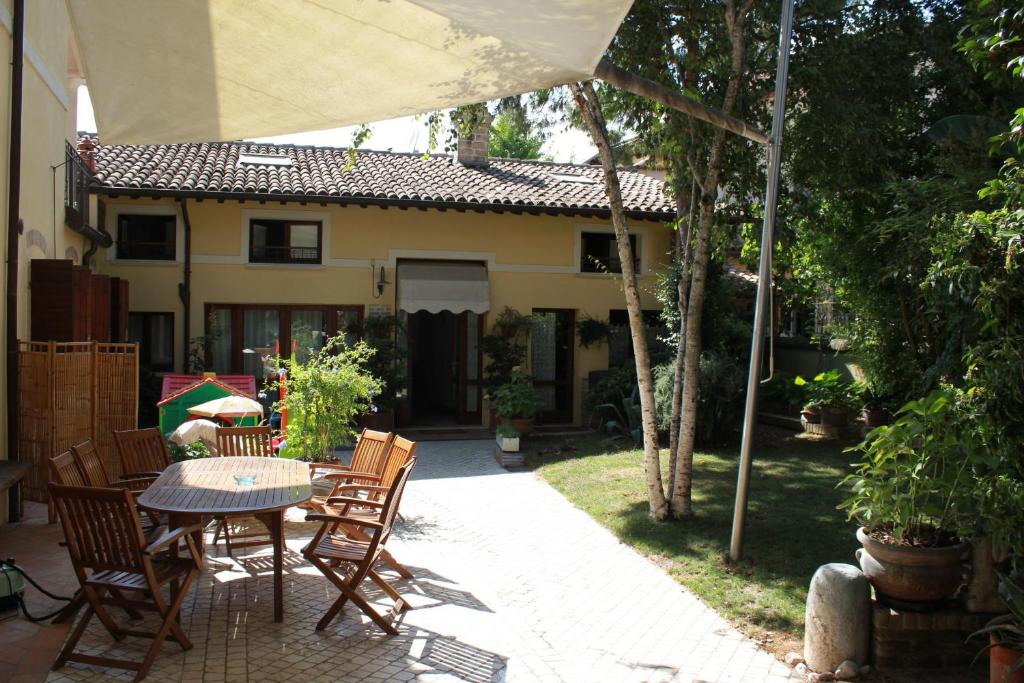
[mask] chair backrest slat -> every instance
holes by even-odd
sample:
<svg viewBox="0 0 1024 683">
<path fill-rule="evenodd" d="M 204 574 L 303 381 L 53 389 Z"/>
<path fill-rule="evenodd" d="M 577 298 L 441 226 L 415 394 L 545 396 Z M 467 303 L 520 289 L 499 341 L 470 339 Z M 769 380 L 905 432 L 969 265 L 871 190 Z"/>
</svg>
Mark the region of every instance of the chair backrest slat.
<svg viewBox="0 0 1024 683">
<path fill-rule="evenodd" d="M 87 480 L 72 452 L 68 450 L 50 459 L 49 462 L 50 478 L 53 483 L 66 486 L 87 486 Z"/>
<path fill-rule="evenodd" d="M 379 474 L 383 466 L 392 441 L 394 437 L 392 433 L 387 433 L 364 428 L 356 444 L 351 461 L 351 471 L 358 472 Z"/>
<path fill-rule="evenodd" d="M 258 426 L 256 427 L 226 427 L 218 428 L 216 432 L 216 438 L 219 455 L 224 457 L 241 456 L 273 457 L 272 430 L 267 426 Z"/>
<path fill-rule="evenodd" d="M 169 466 L 170 460 L 166 441 L 160 429 L 155 427 L 145 429 L 114 431 L 114 438 L 122 468 L 122 473 L 126 475 L 151 472 L 161 472 Z"/>
<path fill-rule="evenodd" d="M 94 443 L 90 439 L 72 447 L 71 451 L 85 476 L 86 486 L 103 487 L 109 486 L 110 480 Z"/>
<path fill-rule="evenodd" d="M 406 462 L 399 468 L 386 496 L 381 511 L 379 520 L 383 526 L 379 535 L 381 544 L 385 543 L 389 537 L 399 510 L 399 505 L 407 482 L 416 463 L 416 457 L 410 456 Z"/>
<path fill-rule="evenodd" d="M 395 436 L 385 459 L 381 473 L 380 485 L 388 488 L 392 487 L 398 475 L 400 468 L 415 457 L 417 443 L 399 436 Z"/>
<path fill-rule="evenodd" d="M 107 570 L 130 572 L 145 572 L 142 554 L 144 538 L 137 510 L 128 491 L 121 489 L 50 485 L 49 490 L 63 528 L 73 566 L 80 579 L 86 570 L 96 571 Z"/>
</svg>

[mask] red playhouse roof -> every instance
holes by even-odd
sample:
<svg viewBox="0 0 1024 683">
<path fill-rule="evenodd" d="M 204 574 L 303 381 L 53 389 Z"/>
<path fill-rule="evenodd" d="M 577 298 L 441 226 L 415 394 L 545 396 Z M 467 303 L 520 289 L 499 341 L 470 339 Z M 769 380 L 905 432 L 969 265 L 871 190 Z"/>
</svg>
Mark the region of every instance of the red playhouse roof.
<svg viewBox="0 0 1024 683">
<path fill-rule="evenodd" d="M 180 374 L 169 374 L 164 375 L 162 384 L 161 399 L 156 405 L 162 405 L 179 397 L 198 386 L 209 383 L 215 384 L 232 394 L 256 399 L 255 379 L 254 375 L 220 375 L 215 378 Z"/>
</svg>

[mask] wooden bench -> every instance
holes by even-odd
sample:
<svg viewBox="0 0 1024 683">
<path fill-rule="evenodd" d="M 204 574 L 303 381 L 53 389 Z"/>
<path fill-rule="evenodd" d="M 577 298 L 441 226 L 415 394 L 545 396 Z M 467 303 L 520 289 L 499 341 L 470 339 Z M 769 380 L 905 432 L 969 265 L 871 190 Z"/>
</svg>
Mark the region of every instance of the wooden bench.
<svg viewBox="0 0 1024 683">
<path fill-rule="evenodd" d="M 9 491 L 8 506 L 8 522 L 18 522 L 24 515 L 24 508 L 21 493 L 21 481 L 31 471 L 31 464 L 24 462 L 5 460 L 0 460 L 0 492 Z"/>
</svg>

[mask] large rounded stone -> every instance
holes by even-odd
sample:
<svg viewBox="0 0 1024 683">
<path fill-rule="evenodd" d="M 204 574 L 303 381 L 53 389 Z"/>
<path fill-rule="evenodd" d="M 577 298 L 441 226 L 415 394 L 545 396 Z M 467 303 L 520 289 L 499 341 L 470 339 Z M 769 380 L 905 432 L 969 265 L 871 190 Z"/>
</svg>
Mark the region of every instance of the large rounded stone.
<svg viewBox="0 0 1024 683">
<path fill-rule="evenodd" d="M 847 659 L 862 664 L 867 662 L 870 632 L 870 588 L 867 580 L 859 568 L 848 564 L 832 563 L 821 566 L 812 578 L 806 604 L 805 625 L 804 658 L 809 670 L 823 672 L 832 672 Z"/>
</svg>

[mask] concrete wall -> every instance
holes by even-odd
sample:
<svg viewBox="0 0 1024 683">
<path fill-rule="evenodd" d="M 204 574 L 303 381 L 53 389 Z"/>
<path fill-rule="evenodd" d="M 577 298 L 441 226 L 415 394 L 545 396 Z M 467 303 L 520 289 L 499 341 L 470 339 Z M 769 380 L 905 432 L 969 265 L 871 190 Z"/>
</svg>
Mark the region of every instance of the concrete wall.
<svg viewBox="0 0 1024 683">
<path fill-rule="evenodd" d="M 508 305 L 526 314 L 534 308 L 565 308 L 605 320 L 610 310 L 626 307 L 619 281 L 611 275 L 579 273 L 579 233 L 584 230 L 612 232 L 608 221 L 564 217 L 345 206 L 312 206 L 187 200 L 192 229 L 193 263 L 191 333 L 194 337 L 204 332 L 204 303 L 240 303 L 350 305 L 385 304 L 396 310 L 395 286 L 387 287 L 381 299 L 374 298 L 378 268 L 384 265 L 389 282 L 395 282 L 395 260 L 405 258 L 465 259 L 488 262 L 492 314 Z M 179 370 L 185 349 L 181 330 L 183 310 L 176 287 L 182 281 L 183 231 L 180 209 L 172 200 L 106 198 L 107 227 L 113 234 L 119 212 L 164 212 L 178 215 L 178 262 L 118 262 L 113 248 L 100 251 L 97 268 L 100 273 L 126 278 L 130 283 L 131 310 L 175 313 L 175 358 Z M 254 217 L 322 220 L 324 265 L 273 265 L 248 263 L 248 220 Z M 658 307 L 652 292 L 653 273 L 665 267 L 672 233 L 661 223 L 639 222 L 630 227 L 640 238 L 644 306 Z M 583 382 L 589 372 L 607 367 L 606 347 L 575 350 L 574 417 L 579 422 Z"/>
<path fill-rule="evenodd" d="M 20 214 L 24 228 L 19 238 L 18 337 L 26 340 L 29 335 L 29 306 L 28 272 L 30 258 L 64 258 L 69 247 L 74 248 L 80 260 L 85 239 L 66 229 L 63 223 L 63 168 L 57 169 L 55 191 L 52 167 L 64 163 L 66 141 L 75 129 L 75 88 L 80 81 L 73 55 L 69 55 L 71 35 L 70 24 L 64 0 L 31 0 L 26 2 L 23 86 L 23 117 Z M 11 91 L 12 1 L 2 0 L 0 4 L 0 54 L 6 55 L 0 73 L 0 119 L 5 130 L 0 135 L 0 221 L 5 255 L 8 226 L 8 173 Z M 0 451 L 0 458 L 6 458 L 7 419 L 6 390 L 0 390 L 0 433 L 4 446 Z M 0 520 L 6 519 L 7 507 L 6 496 L 0 493 Z M 0 260 L 0 282 L 6 282 L 6 258 Z M 0 358 L 6 358 L 5 336 L 0 334 Z M 0 363 L 0 381 L 6 387 L 6 366 Z M 0 296 L 0 307 L 5 307 L 6 301 Z"/>
</svg>

